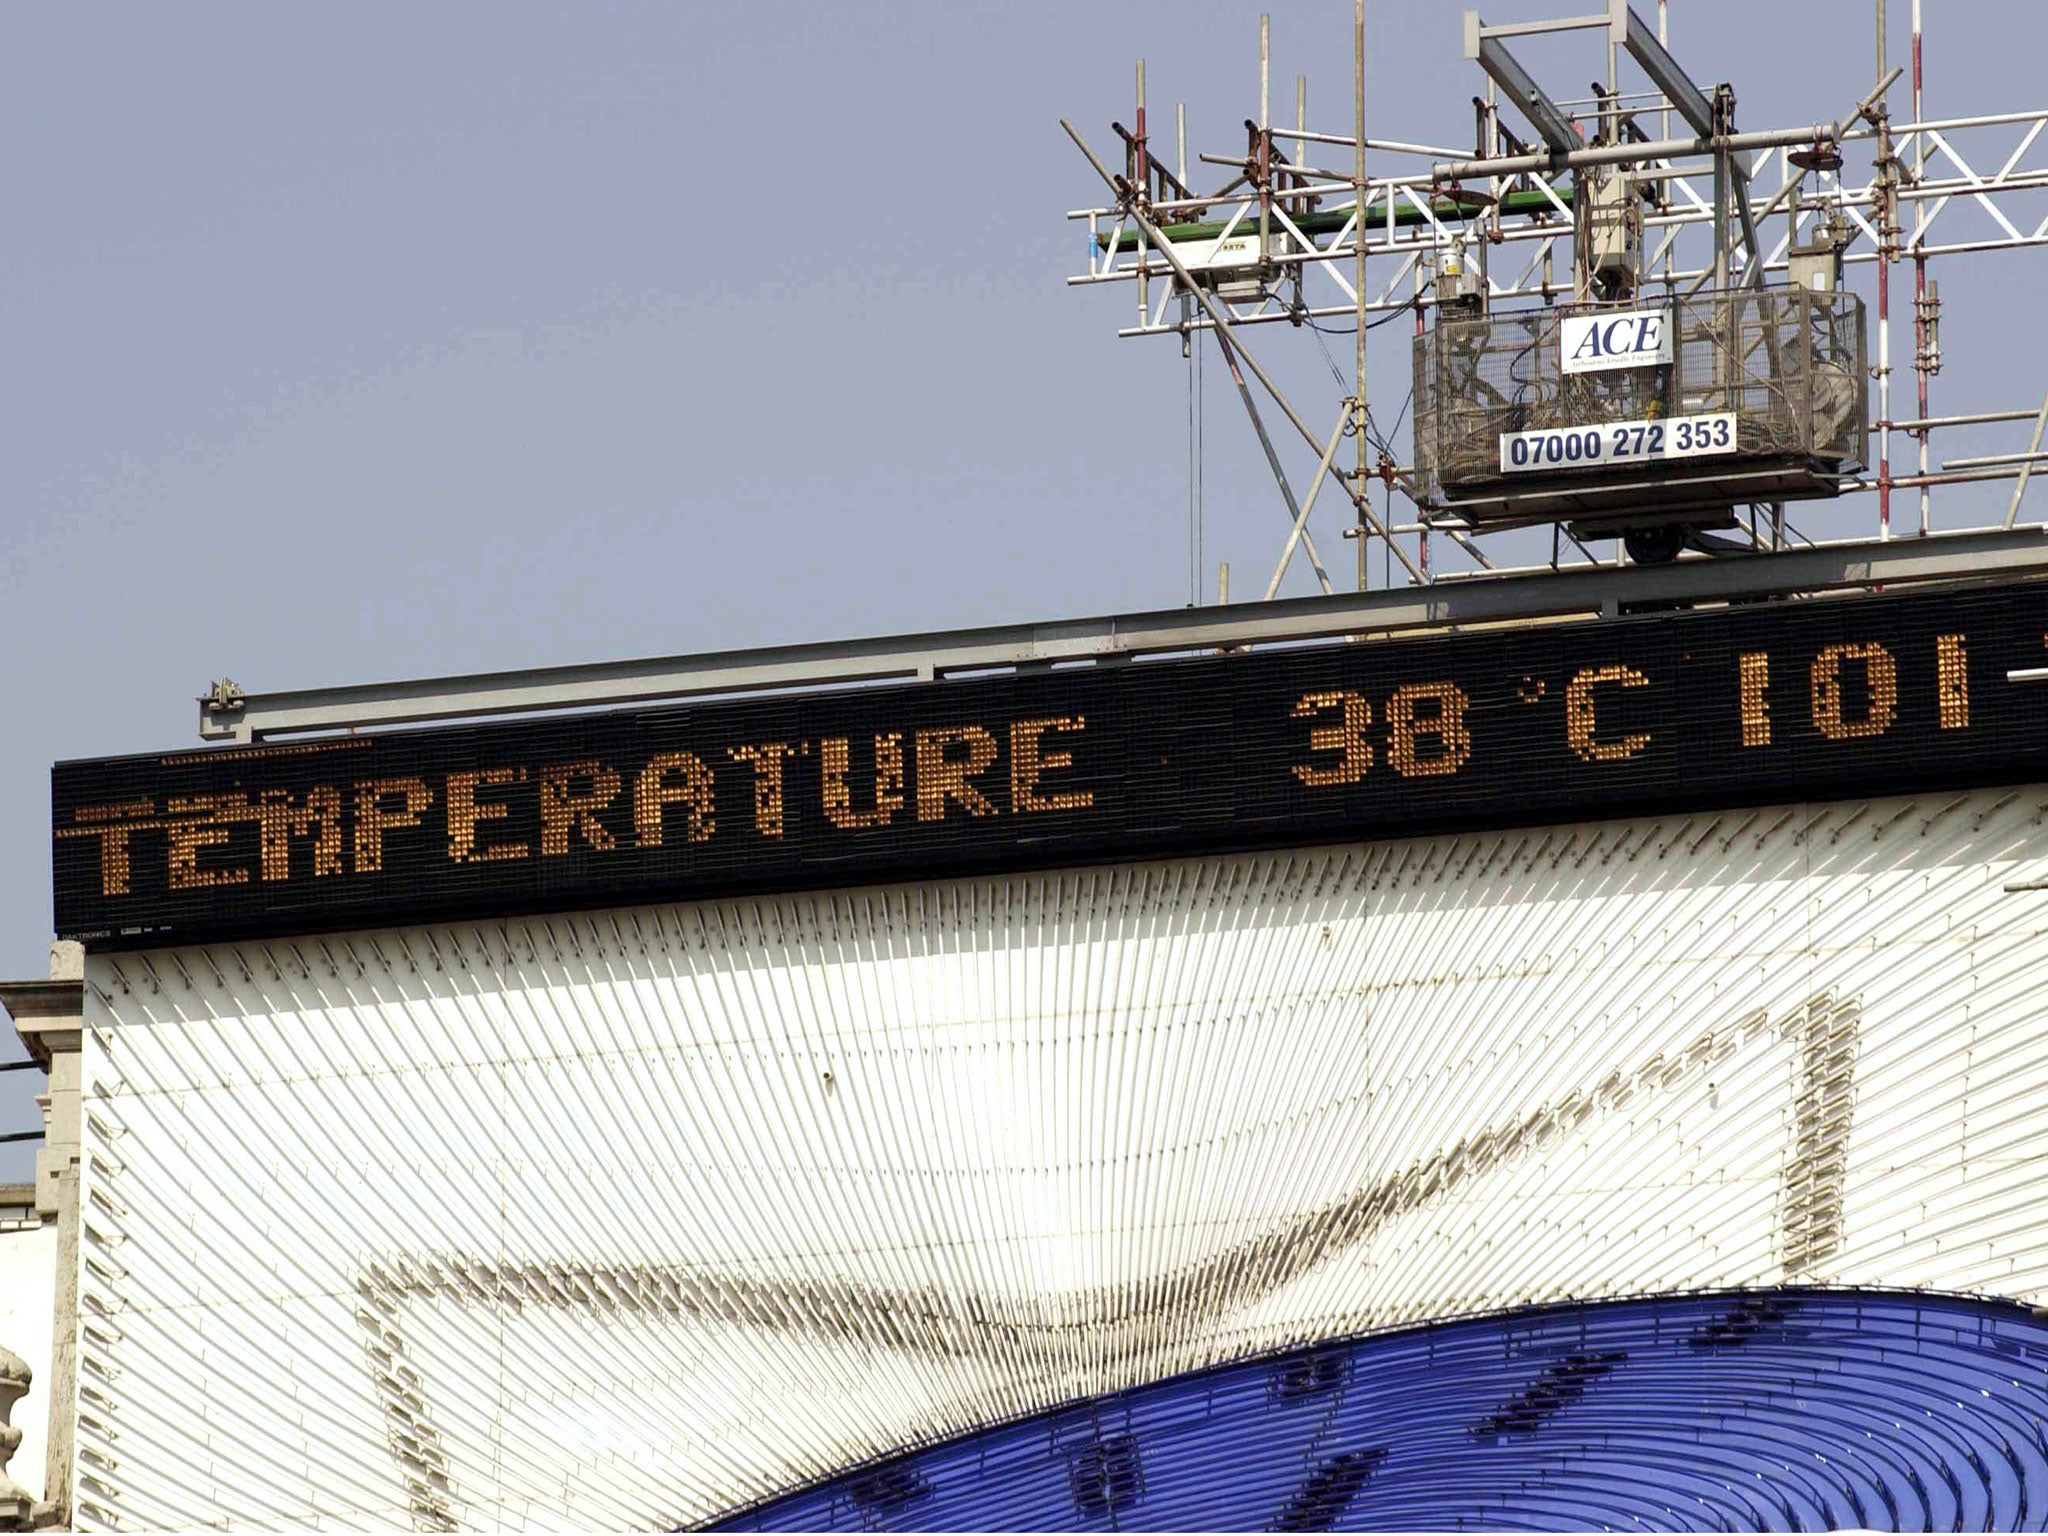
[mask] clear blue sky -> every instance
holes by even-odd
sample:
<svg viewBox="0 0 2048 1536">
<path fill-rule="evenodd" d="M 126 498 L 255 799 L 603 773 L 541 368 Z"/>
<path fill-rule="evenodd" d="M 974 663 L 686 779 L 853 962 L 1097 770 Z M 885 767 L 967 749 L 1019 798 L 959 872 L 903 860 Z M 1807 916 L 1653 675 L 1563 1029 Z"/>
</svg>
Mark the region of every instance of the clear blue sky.
<svg viewBox="0 0 2048 1536">
<path fill-rule="evenodd" d="M 0 757 L 0 974 L 42 975 L 49 930 L 47 768 L 53 759 L 193 744 L 196 693 L 224 673 L 255 690 L 1166 606 L 1185 598 L 1186 374 L 1171 342 L 1117 342 L 1127 291 L 1068 291 L 1081 237 L 1060 215 L 1101 192 L 1056 124 L 1071 115 L 1105 153 L 1144 54 L 1158 123 L 1186 98 L 1198 147 L 1229 149 L 1257 107 L 1257 4 L 1193 0 L 1011 4 L 359 4 L 14 7 L 0 55 L 0 140 L 7 144 L 0 654 L 10 701 Z M 1873 79 L 1869 0 L 1671 0 L 1674 48 L 1702 80 L 1733 79 L 1745 127 L 1842 114 Z M 1461 58 L 1459 4 L 1369 0 L 1371 131 L 1462 144 L 1479 78 Z M 2036 105 L 2037 7 L 2017 0 L 1930 0 L 1930 111 L 1941 115 Z M 1954 283 L 1939 404 L 1953 410 L 2039 397 L 2042 370 L 2006 345 L 2006 320 L 2040 293 L 2030 259 L 1997 255 L 1973 268 L 2005 290 L 1968 304 Z M 1210 373 L 1209 550 L 1256 587 L 1274 555 L 1281 512 L 1254 443 Z M 1308 73 L 1312 125 L 1349 129 L 1350 0 L 1274 7 L 1275 116 L 1291 117 L 1294 75 Z M 1315 351 L 1277 337 L 1265 349 L 1327 410 L 1336 393 Z M 33 1123 L 26 1082 L 0 1077 L 0 1130 Z M 1378 348 L 1375 396 L 1405 393 L 1403 348 Z M 1551 55 L 1572 94 L 1587 56 Z M 28 1151 L 0 1149 L 0 1179 L 23 1174 Z M 1322 529 L 1330 559 L 1345 558 L 1334 506 Z M 1894 0 L 1895 58 L 1904 61 L 1906 0 Z M 1570 8 L 1493 4 L 1490 20 Z"/>
</svg>

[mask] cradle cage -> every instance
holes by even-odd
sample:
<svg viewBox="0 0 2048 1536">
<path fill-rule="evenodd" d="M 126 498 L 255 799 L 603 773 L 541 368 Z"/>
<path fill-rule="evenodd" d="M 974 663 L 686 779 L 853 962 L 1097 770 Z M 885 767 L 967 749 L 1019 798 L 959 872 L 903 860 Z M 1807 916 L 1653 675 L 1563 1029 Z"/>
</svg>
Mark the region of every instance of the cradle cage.
<svg viewBox="0 0 2048 1536">
<path fill-rule="evenodd" d="M 1489 528 L 1558 521 L 1598 530 L 1676 523 L 1725 525 L 1737 504 L 1832 496 L 1865 464 L 1868 423 L 1865 319 L 1862 301 L 1851 293 L 1774 287 L 1458 316 L 1447 312 L 1413 342 L 1415 416 L 1413 489 L 1433 520 Z M 1641 360 L 1603 353 L 1591 334 L 1602 331 L 1624 344 L 1655 339 Z M 1701 431 L 1709 437 L 1705 452 L 1685 453 Z"/>
</svg>

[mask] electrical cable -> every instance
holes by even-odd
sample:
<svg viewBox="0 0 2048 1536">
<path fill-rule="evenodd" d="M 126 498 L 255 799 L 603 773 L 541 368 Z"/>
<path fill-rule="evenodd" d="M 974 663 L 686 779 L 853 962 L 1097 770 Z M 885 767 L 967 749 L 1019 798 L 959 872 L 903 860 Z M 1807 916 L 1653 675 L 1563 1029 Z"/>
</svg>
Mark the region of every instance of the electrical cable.
<svg viewBox="0 0 2048 1536">
<path fill-rule="evenodd" d="M 1311 325 L 1308 327 L 1317 333 L 1316 342 L 1338 386 L 1343 389 L 1347 382 L 1328 350 L 1327 345 L 1322 339 L 1322 328 Z"/>
<path fill-rule="evenodd" d="M 1366 329 L 1370 331 L 1410 313 L 1418 306 L 1410 303 L 1366 323 Z M 1344 337 L 1355 336 L 1357 327 L 1333 328 L 1316 324 L 1313 319 L 1304 319 L 1301 323 L 1310 329 L 1325 335 Z"/>
</svg>

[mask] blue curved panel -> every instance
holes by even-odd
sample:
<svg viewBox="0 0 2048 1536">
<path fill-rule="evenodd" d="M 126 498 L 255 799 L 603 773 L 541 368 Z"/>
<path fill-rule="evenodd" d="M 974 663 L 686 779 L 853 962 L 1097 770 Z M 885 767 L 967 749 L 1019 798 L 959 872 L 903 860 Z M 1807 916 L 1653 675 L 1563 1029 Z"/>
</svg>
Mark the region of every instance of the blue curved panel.
<svg viewBox="0 0 2048 1536">
<path fill-rule="evenodd" d="M 2037 1530 L 2048 1528 L 2048 1317 L 2011 1304 L 1932 1296 L 1787 1290 L 1576 1305 L 1430 1326 L 1221 1367 L 1074 1404 L 852 1472 L 729 1518 L 721 1528 L 738 1530 L 1181 1529 L 1266 1530 L 1458 1529 Z"/>
</svg>

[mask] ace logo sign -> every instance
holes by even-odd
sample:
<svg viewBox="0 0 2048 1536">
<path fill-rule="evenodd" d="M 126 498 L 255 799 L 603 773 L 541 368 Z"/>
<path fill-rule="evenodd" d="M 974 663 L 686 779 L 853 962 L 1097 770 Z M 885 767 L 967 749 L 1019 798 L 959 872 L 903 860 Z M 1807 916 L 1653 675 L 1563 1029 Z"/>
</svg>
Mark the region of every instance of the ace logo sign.
<svg viewBox="0 0 2048 1536">
<path fill-rule="evenodd" d="M 1670 364 L 1673 360 L 1671 316 L 1664 310 L 1640 310 L 1564 317 L 1560 324 L 1560 348 L 1563 372 L 1569 374 Z"/>
</svg>

